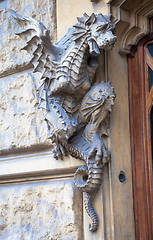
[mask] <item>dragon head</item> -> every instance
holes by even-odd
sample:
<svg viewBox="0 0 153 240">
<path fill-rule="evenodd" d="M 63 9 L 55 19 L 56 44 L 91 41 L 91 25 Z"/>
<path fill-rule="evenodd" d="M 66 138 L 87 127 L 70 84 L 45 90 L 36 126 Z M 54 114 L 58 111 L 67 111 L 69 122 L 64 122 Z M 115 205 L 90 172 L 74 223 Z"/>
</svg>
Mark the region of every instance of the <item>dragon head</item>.
<svg viewBox="0 0 153 240">
<path fill-rule="evenodd" d="M 112 24 L 110 20 L 111 16 L 111 14 L 109 15 L 105 15 L 99 14 L 97 15 L 93 13 L 89 16 L 85 13 L 82 18 L 76 18 L 78 19 L 78 23 L 74 25 L 75 29 L 75 32 L 73 33 L 74 37 L 74 40 L 76 40 L 85 35 L 89 46 L 89 50 L 90 54 L 95 55 L 101 54 L 100 53 L 100 49 L 111 50 L 116 40 L 116 35 L 115 37 L 113 33 L 115 26 L 115 24 Z"/>
</svg>

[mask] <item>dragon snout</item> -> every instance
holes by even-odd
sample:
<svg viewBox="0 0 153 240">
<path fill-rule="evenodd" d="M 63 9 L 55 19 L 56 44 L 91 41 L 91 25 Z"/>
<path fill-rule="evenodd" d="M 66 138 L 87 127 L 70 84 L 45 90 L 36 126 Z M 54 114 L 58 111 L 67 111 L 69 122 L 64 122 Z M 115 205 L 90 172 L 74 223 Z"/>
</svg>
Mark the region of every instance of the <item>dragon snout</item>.
<svg viewBox="0 0 153 240">
<path fill-rule="evenodd" d="M 114 35 L 113 38 L 111 38 L 109 42 L 110 42 L 110 44 L 114 45 L 117 39 L 116 35 L 115 37 Z"/>
</svg>

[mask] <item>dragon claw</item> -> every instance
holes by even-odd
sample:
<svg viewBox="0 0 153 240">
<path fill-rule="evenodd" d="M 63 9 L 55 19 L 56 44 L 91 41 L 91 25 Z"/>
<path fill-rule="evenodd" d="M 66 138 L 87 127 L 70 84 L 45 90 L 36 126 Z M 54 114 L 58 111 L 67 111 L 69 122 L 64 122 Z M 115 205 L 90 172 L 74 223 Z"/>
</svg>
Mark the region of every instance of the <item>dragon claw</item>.
<svg viewBox="0 0 153 240">
<path fill-rule="evenodd" d="M 59 160 L 63 160 L 64 156 L 67 156 L 68 154 L 67 150 L 66 149 L 63 145 L 61 145 L 56 147 L 51 151 L 53 152 L 53 156 L 56 160 L 61 159 Z"/>
<path fill-rule="evenodd" d="M 89 159 L 94 157 L 95 159 L 96 166 L 97 165 L 99 165 L 101 161 L 103 166 L 105 164 L 110 160 L 110 154 L 109 150 L 105 147 L 104 143 L 101 140 L 97 142 L 95 141 L 92 142 L 89 153 L 88 158 Z"/>
</svg>

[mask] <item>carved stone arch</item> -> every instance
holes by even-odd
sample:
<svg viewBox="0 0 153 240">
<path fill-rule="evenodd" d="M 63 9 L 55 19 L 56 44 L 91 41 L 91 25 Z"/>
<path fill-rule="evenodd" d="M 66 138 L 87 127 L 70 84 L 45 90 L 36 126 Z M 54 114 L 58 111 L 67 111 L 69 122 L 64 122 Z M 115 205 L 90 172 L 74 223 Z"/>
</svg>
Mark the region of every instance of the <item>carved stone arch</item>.
<svg viewBox="0 0 153 240">
<path fill-rule="evenodd" d="M 133 45 L 137 45 L 140 39 L 149 33 L 150 29 L 149 28 L 149 20 L 153 15 L 153 1 L 149 0 L 139 1 L 141 0 L 134 0 L 136 1 L 129 0 L 125 1 L 125 0 L 120 1 L 118 0 L 114 0 L 111 2 L 112 14 L 114 21 L 117 25 L 117 27 L 122 33 L 118 46 L 118 50 L 120 54 L 126 54 L 130 53 L 130 50 Z"/>
</svg>

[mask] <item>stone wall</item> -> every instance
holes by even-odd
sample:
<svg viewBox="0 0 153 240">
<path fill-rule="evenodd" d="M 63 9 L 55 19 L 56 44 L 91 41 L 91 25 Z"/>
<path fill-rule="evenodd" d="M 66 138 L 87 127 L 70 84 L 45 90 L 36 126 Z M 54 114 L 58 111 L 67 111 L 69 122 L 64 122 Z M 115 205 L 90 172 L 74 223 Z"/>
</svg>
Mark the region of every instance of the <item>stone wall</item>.
<svg viewBox="0 0 153 240">
<path fill-rule="evenodd" d="M 7 186 L 0 188 L 0 239 L 15 240 L 54 240 L 58 239 L 65 240 L 82 240 L 82 197 L 80 193 L 74 186 L 72 181 L 57 181 L 55 182 L 50 182 L 34 183 L 30 184 Z"/>
<path fill-rule="evenodd" d="M 30 55 L 25 51 L 20 49 L 24 46 L 24 42 L 19 37 L 14 34 L 18 27 L 8 10 L 9 8 L 24 16 L 30 16 L 43 22 L 50 31 L 51 39 L 53 43 L 56 41 L 56 4 L 55 0 L 35 1 L 37 0 L 29 1 L 15 1 L 7 0 L 0 2 L 0 37 L 1 35 L 0 48 L 1 55 L 0 62 L 0 133 L 1 131 L 0 140 L 0 150 L 1 152 L 30 147 L 41 145 L 48 145 L 51 143 L 47 139 L 47 129 L 42 110 L 37 109 L 38 101 L 37 92 L 37 88 L 41 85 L 41 81 L 39 81 L 39 74 L 32 74 L 32 66 L 29 65 Z"/>
<path fill-rule="evenodd" d="M 38 109 L 37 106 L 38 98 L 36 89 L 40 86 L 39 78 L 32 74 L 32 72 L 28 72 L 26 73 L 21 73 L 14 76 L 9 76 L 0 80 L 0 133 L 1 131 L 0 140 L 0 149 L 2 153 L 7 150 L 19 149 L 24 148 L 41 145 L 42 144 L 50 144 L 49 139 L 47 142 L 47 128 L 46 124 L 44 120 L 43 113 L 42 109 Z"/>
</svg>

